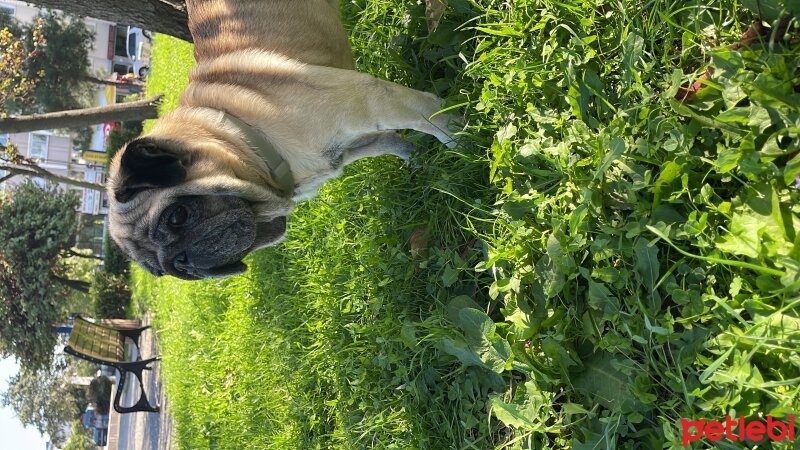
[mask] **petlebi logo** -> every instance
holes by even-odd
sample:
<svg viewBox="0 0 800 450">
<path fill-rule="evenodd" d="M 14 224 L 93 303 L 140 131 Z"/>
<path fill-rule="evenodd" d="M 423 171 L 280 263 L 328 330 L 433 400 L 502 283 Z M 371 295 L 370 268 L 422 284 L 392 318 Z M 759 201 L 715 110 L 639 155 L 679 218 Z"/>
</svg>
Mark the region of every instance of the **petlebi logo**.
<svg viewBox="0 0 800 450">
<path fill-rule="evenodd" d="M 724 439 L 731 442 L 741 442 L 747 441 L 759 442 L 767 439 L 774 442 L 782 441 L 795 442 L 795 415 L 789 415 L 783 420 L 777 419 L 767 415 L 766 421 L 756 419 L 746 420 L 744 416 L 735 419 L 727 415 L 724 420 L 710 420 L 704 419 L 690 420 L 685 418 L 679 419 L 682 431 L 682 443 L 685 448 L 692 442 L 697 442 L 704 438 L 712 442 L 718 442 Z"/>
</svg>

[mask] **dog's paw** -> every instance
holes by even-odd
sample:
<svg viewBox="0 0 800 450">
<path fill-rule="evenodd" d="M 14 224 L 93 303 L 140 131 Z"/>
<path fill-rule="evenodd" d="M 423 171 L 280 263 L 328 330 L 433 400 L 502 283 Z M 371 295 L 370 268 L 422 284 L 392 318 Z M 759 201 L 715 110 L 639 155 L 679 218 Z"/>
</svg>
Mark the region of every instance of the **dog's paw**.
<svg viewBox="0 0 800 450">
<path fill-rule="evenodd" d="M 434 125 L 439 129 L 440 133 L 436 136 L 439 141 L 451 149 L 457 147 L 456 134 L 464 129 L 465 123 L 462 117 L 449 113 L 444 113 L 433 117 L 435 118 Z"/>
</svg>

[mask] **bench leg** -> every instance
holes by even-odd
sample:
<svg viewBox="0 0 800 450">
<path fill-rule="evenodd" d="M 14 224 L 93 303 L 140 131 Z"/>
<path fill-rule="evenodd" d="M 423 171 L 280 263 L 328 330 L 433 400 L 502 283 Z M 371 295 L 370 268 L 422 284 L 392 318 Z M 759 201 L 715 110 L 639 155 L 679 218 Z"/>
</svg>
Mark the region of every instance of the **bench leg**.
<svg viewBox="0 0 800 450">
<path fill-rule="evenodd" d="M 143 331 L 152 327 L 148 325 L 144 327 L 132 329 L 123 329 L 115 330 L 124 336 L 130 338 L 133 342 L 138 351 L 139 349 L 139 339 Z"/>
<path fill-rule="evenodd" d="M 142 370 L 149 369 L 148 365 L 152 362 L 160 360 L 160 358 L 150 358 L 150 359 L 139 361 L 135 363 L 127 363 L 123 365 L 126 367 L 118 367 L 120 374 L 120 382 L 115 396 L 113 408 L 120 414 L 143 411 L 148 412 L 160 412 L 159 406 L 152 406 L 147 398 L 142 376 Z M 140 385 L 141 394 L 138 400 L 133 406 L 125 407 L 120 405 L 121 396 L 128 373 L 135 375 Z"/>
</svg>

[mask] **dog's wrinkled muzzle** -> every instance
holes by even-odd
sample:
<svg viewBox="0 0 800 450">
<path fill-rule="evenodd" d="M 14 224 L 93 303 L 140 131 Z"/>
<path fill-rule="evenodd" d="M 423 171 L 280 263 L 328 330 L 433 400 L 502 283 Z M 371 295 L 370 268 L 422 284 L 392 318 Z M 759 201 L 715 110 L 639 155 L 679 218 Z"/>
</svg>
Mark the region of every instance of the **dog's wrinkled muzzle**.
<svg viewBox="0 0 800 450">
<path fill-rule="evenodd" d="M 243 273 L 248 267 L 242 262 L 256 237 L 256 226 L 249 211 L 238 209 L 225 212 L 207 220 L 186 232 L 182 248 L 177 248 L 160 258 L 166 273 L 179 278 L 190 280 L 209 278 L 220 278 Z"/>
</svg>

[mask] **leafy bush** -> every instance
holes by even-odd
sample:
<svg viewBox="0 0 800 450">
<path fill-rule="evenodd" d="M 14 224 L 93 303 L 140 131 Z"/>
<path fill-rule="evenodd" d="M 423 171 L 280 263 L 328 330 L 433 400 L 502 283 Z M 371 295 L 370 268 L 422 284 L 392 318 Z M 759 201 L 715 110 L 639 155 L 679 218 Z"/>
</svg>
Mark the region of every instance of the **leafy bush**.
<svg viewBox="0 0 800 450">
<path fill-rule="evenodd" d="M 0 352 L 4 357 L 12 353 L 26 363 L 47 365 L 52 355 L 55 339 L 48 327 L 66 315 L 63 299 L 65 286 L 69 281 L 62 277 L 61 255 L 74 244 L 77 220 L 76 209 L 80 201 L 72 191 L 64 193 L 53 189 L 44 190 L 28 182 L 17 187 L 12 196 L 0 201 L 0 318 L 0 341 Z"/>
<path fill-rule="evenodd" d="M 646 448 L 677 448 L 681 443 L 681 418 L 784 416 L 800 406 L 800 396 L 782 386 L 800 374 L 793 359 L 800 333 L 798 240 L 798 192 L 794 182 L 800 168 L 796 125 L 800 122 L 800 96 L 796 91 L 800 62 L 798 47 L 787 41 L 732 49 L 728 46 L 696 53 L 705 37 L 700 29 L 677 35 L 662 23 L 640 23 L 630 28 L 614 22 L 616 13 L 600 18 L 584 7 L 543 15 L 543 30 L 554 30 L 559 23 L 589 40 L 552 42 L 559 33 L 532 35 L 542 40 L 513 65 L 491 65 L 502 58 L 502 47 L 488 44 L 481 63 L 472 65 L 470 75 L 483 84 L 475 120 L 495 132 L 490 147 L 490 174 L 500 193 L 488 242 L 487 260 L 475 268 L 496 278 L 486 291 L 505 317 L 494 328 L 485 313 L 467 308 L 456 323 L 464 332 L 469 354 L 452 352 L 464 365 L 477 358 L 491 366 L 498 355 L 519 374 L 524 374 L 524 383 L 490 399 L 493 414 L 526 443 L 578 448 L 635 448 L 647 441 Z M 678 23 L 709 23 L 732 45 L 743 31 L 728 28 L 700 8 L 669 12 L 670 17 L 693 16 Z M 710 66 L 714 79 L 688 99 L 678 94 L 679 87 L 692 84 Z M 725 8 L 729 23 L 746 27 L 751 22 Z M 662 54 L 675 38 L 684 40 L 681 54 Z M 469 337 L 481 332 L 481 340 L 471 345 Z M 615 45 L 618 57 L 602 53 Z"/>
<path fill-rule="evenodd" d="M 107 233 L 104 242 L 104 268 L 106 272 L 115 275 L 122 275 L 127 274 L 129 267 L 129 259 L 122 252 L 119 248 L 113 241 Z"/>
<path fill-rule="evenodd" d="M 10 201 L 0 202 L 0 248 L 6 260 L 19 263 L 25 263 L 31 260 L 52 260 L 74 245 L 78 216 L 76 212 L 79 202 L 77 195 L 71 191 L 63 191 L 50 186 L 43 189 L 30 182 L 26 182 L 15 189 Z"/>
<path fill-rule="evenodd" d="M 83 426 L 80 420 L 73 421 L 71 426 L 72 432 L 68 440 L 62 450 L 95 450 L 97 447 L 93 441 L 91 432 Z"/>
<path fill-rule="evenodd" d="M 88 389 L 89 393 L 88 397 L 91 404 L 94 405 L 98 414 L 109 414 L 110 408 L 112 382 L 107 376 L 100 376 L 95 378 L 91 381 Z"/>
<path fill-rule="evenodd" d="M 90 296 L 93 303 L 95 316 L 99 318 L 126 318 L 126 313 L 131 297 L 131 293 L 127 285 L 127 278 L 122 275 L 113 274 L 105 271 L 98 271 L 90 289 Z"/>
</svg>

